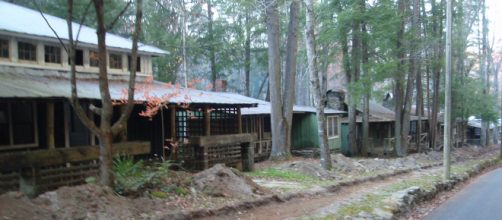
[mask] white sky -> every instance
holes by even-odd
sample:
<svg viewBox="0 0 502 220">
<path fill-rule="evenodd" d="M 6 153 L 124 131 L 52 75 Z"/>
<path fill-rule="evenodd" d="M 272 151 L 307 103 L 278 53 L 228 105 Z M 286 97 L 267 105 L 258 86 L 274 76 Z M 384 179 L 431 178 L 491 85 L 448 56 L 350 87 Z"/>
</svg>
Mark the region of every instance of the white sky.
<svg viewBox="0 0 502 220">
<path fill-rule="evenodd" d="M 500 51 L 502 48 L 502 1 L 500 0 L 486 0 L 487 10 L 487 17 L 489 20 L 489 33 L 488 38 L 491 42 L 493 38 L 494 36 L 496 45 L 495 43 L 494 51 Z"/>
</svg>

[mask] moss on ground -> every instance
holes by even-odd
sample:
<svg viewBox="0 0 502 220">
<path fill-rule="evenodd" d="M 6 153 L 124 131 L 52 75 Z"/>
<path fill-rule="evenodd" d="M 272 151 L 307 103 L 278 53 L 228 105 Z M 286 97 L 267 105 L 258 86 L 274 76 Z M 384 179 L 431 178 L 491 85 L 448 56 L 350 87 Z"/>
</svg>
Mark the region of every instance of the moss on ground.
<svg viewBox="0 0 502 220">
<path fill-rule="evenodd" d="M 442 181 L 441 171 L 432 175 L 422 176 L 417 178 L 406 180 L 387 186 L 378 192 L 366 195 L 363 198 L 352 203 L 344 206 L 337 210 L 337 214 L 325 216 L 316 219 L 343 219 L 348 216 L 351 217 L 357 216 L 361 212 L 366 212 L 371 213 L 374 209 L 379 208 L 385 210 L 385 204 L 383 201 L 394 193 L 415 186 L 419 187 L 424 190 L 429 190 L 433 189 L 436 183 Z M 487 161 L 485 160 L 475 160 L 464 163 L 452 165 L 451 171 L 453 175 L 463 174 L 474 169 L 474 167 Z"/>
</svg>

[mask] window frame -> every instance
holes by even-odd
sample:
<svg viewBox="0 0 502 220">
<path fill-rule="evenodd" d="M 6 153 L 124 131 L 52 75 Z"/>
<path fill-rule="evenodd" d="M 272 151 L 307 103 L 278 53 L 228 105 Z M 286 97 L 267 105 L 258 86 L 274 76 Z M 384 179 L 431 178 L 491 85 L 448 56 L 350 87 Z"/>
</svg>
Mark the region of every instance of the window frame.
<svg viewBox="0 0 502 220">
<path fill-rule="evenodd" d="M 98 51 L 94 50 L 89 50 L 89 66 L 92 68 L 99 68 L 99 55 Z M 91 54 L 96 54 L 96 60 L 93 59 L 93 55 Z M 94 62 L 96 62 L 96 65 L 93 65 Z"/>
<path fill-rule="evenodd" d="M 118 53 L 109 53 L 109 57 L 108 55 L 109 61 L 109 68 L 111 69 L 122 70 L 124 66 L 122 58 L 122 54 Z M 118 58 L 118 60 L 111 59 L 113 58 L 111 57 Z M 115 66 L 115 63 L 116 64 L 120 64 L 120 66 Z M 114 65 L 112 65 L 113 63 Z"/>
<path fill-rule="evenodd" d="M 37 62 L 37 44 L 35 43 L 29 42 L 31 41 L 18 40 L 17 43 L 17 50 L 18 60 L 24 62 Z M 22 51 L 20 45 L 21 44 L 29 45 L 33 46 L 33 59 L 29 59 L 21 58 L 21 56 L 20 55 L 28 52 L 29 51 L 24 49 L 24 47 Z M 30 57 L 32 56 L 31 54 Z"/>
<path fill-rule="evenodd" d="M 48 44 L 44 44 L 44 62 L 47 64 L 62 64 L 62 54 L 61 47 L 59 46 L 52 45 Z M 47 54 L 48 52 L 48 48 L 55 49 L 53 48 L 57 49 L 54 51 L 58 51 L 58 54 Z M 52 62 L 48 61 L 48 55 L 54 58 L 58 59 L 58 62 Z M 53 52 L 52 50 L 51 52 Z"/>
<path fill-rule="evenodd" d="M 37 106 L 35 102 L 30 102 L 32 106 L 33 122 L 32 121 L 33 129 L 33 139 L 34 139 L 32 143 L 18 144 L 14 144 L 14 129 L 13 125 L 12 108 L 12 103 L 14 102 L 2 102 L 3 104 L 7 104 L 7 115 L 9 134 L 9 144 L 7 145 L 0 145 L 0 152 L 3 151 L 15 149 L 30 148 L 34 148 L 39 147 L 39 142 L 38 123 L 37 110 Z"/>
<path fill-rule="evenodd" d="M 339 136 L 338 120 L 338 116 L 326 116 L 326 131 L 328 139 L 332 139 L 340 137 Z M 333 126 L 333 134 L 330 134 L 330 125 Z"/>
<path fill-rule="evenodd" d="M 4 41 L 8 44 L 6 44 L 7 48 L 6 46 L 7 51 L 7 55 L 6 57 L 2 56 L 2 49 L 1 45 L 2 45 L 0 42 L 0 59 L 10 59 L 11 54 L 10 45 L 10 41 L 9 39 L 1 38 L 0 37 L 0 41 Z"/>
<path fill-rule="evenodd" d="M 137 61 L 136 72 L 141 72 L 141 55 L 140 57 L 138 53 L 137 57 Z M 131 69 L 132 57 L 133 56 L 129 55 L 127 57 L 128 67 L 127 69 L 130 73 Z"/>
</svg>

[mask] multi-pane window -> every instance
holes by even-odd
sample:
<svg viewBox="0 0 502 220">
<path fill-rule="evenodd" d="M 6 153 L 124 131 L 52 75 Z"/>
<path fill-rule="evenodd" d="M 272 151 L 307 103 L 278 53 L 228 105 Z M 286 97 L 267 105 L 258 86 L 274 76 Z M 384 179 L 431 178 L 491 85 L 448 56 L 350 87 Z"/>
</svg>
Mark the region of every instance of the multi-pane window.
<svg viewBox="0 0 502 220">
<path fill-rule="evenodd" d="M 33 103 L 19 102 L 17 103 L 0 103 L 0 151 L 3 147 L 16 146 L 20 146 L 34 145 L 36 142 L 36 128 L 35 107 Z"/>
<path fill-rule="evenodd" d="M 0 57 L 3 58 L 9 58 L 9 40 L 4 39 L 0 39 Z"/>
<path fill-rule="evenodd" d="M 84 55 L 83 50 L 79 49 L 76 49 L 75 52 L 75 59 L 74 59 L 76 67 L 77 66 L 83 66 L 84 62 Z M 68 58 L 68 64 L 70 64 L 71 66 L 70 57 L 68 57 Z"/>
<path fill-rule="evenodd" d="M 141 72 L 141 62 L 140 62 L 141 60 L 139 56 L 137 58 L 136 70 L 137 72 Z M 131 70 L 132 60 L 131 56 L 129 54 L 128 59 L 128 68 L 129 72 Z"/>
<path fill-rule="evenodd" d="M 61 51 L 60 47 L 55 46 L 45 45 L 44 48 L 44 52 L 45 62 L 48 63 L 56 63 L 60 64 L 61 62 Z"/>
<path fill-rule="evenodd" d="M 93 67 L 99 67 L 99 56 L 97 51 L 89 51 L 89 58 L 90 66 Z"/>
<path fill-rule="evenodd" d="M 109 56 L 109 60 L 110 68 L 115 69 L 122 69 L 122 56 L 119 54 L 112 54 L 112 52 Z"/>
<path fill-rule="evenodd" d="M 23 42 L 19 41 L 18 44 L 18 58 L 21 60 L 36 61 L 36 45 L 31 43 Z"/>
<path fill-rule="evenodd" d="M 333 116 L 328 116 L 327 119 L 327 130 L 328 138 L 333 138 L 338 136 L 338 128 L 337 117 Z"/>
</svg>

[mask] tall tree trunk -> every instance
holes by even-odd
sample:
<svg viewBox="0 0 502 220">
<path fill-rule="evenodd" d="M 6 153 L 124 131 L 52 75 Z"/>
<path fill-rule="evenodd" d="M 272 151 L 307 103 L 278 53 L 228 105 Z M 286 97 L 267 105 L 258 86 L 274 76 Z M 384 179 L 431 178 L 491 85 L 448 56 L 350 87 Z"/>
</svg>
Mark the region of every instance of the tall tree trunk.
<svg viewBox="0 0 502 220">
<path fill-rule="evenodd" d="M 445 124 L 444 129 L 444 151 L 443 157 L 444 173 L 443 178 L 446 182 L 450 177 L 450 155 L 452 123 L 451 122 L 452 117 L 451 116 L 451 81 L 452 76 L 451 71 L 452 64 L 451 63 L 452 60 L 451 55 L 452 51 L 451 47 L 452 41 L 452 4 L 452 0 L 447 0 L 447 5 L 446 12 L 447 10 L 446 29 L 446 47 L 445 78 L 445 109 L 444 120 Z"/>
<path fill-rule="evenodd" d="M 342 54 L 343 68 L 347 81 L 347 85 L 353 82 L 352 76 L 351 63 L 349 52 L 349 46 L 348 37 L 350 29 L 345 23 L 339 30 L 338 35 L 342 49 Z M 348 92 L 345 97 L 345 101 L 348 107 L 348 121 L 349 126 L 348 137 L 349 143 L 348 150 L 349 150 L 348 154 L 350 155 L 352 152 L 352 146 L 356 146 L 356 105 L 351 102 L 352 98 L 350 92 Z M 343 12 L 343 8 L 341 4 L 342 3 L 338 3 L 335 8 L 337 13 L 339 14 Z"/>
<path fill-rule="evenodd" d="M 246 96 L 251 97 L 250 80 L 251 59 L 251 33 L 250 16 L 250 12 L 248 8 L 246 6 L 245 23 L 246 32 L 245 47 L 245 59 L 244 63 L 245 67 L 245 78 L 246 92 Z"/>
<path fill-rule="evenodd" d="M 267 23 L 268 61 L 270 81 L 269 85 L 271 104 L 272 150 L 271 155 L 271 159 L 278 160 L 290 158 L 290 123 L 285 112 L 292 111 L 292 100 L 285 100 L 286 95 L 283 96 L 283 92 L 286 93 L 290 92 L 289 89 L 283 89 L 281 72 L 280 47 L 280 38 L 279 15 L 277 7 L 277 1 L 273 0 L 268 0 L 264 3 L 267 5 L 266 9 Z M 290 28 L 294 27 L 293 29 L 289 29 L 288 34 L 287 52 L 288 56 L 294 57 L 294 59 L 286 58 L 287 73 L 293 74 L 285 77 L 292 77 L 284 80 L 290 82 L 292 79 L 294 84 L 294 76 L 296 72 L 296 55 L 297 46 L 296 37 L 299 6 L 297 1 L 292 1 L 290 11 Z M 291 104 L 291 110 L 285 108 Z"/>
<path fill-rule="evenodd" d="M 216 90 L 217 70 L 216 68 L 214 40 L 213 25 L 212 8 L 212 4 L 211 0 L 207 0 L 207 4 L 208 22 L 208 39 L 209 47 L 208 45 L 209 51 L 210 66 L 211 72 L 211 82 L 213 86 L 212 89 L 214 91 Z"/>
<path fill-rule="evenodd" d="M 325 169 L 331 169 L 332 166 L 331 161 L 328 141 L 326 127 L 326 119 L 324 111 L 326 104 L 326 92 L 322 88 L 319 77 L 317 59 L 315 35 L 315 27 L 316 23 L 315 18 L 314 5 L 313 0 L 306 0 L 306 23 L 305 27 L 306 45 L 310 83 L 310 89 L 314 97 L 314 102 L 316 107 L 317 123 L 318 134 L 320 142 L 320 146 L 321 166 Z"/>
<path fill-rule="evenodd" d="M 188 86 L 187 65 L 186 41 L 186 11 L 185 2 L 184 0 L 180 0 L 180 7 L 182 15 L 181 16 L 182 22 L 181 26 L 181 30 L 182 36 L 181 35 L 182 45 L 182 55 L 183 59 L 181 76 L 178 75 L 177 78 L 181 78 L 176 80 L 179 82 L 182 82 L 185 88 L 189 87 Z"/>
<path fill-rule="evenodd" d="M 415 75 L 416 79 L 416 89 L 417 93 L 416 98 L 416 114 L 418 118 L 416 125 L 416 134 L 415 138 L 418 152 L 422 152 L 420 141 L 422 129 L 422 120 L 421 120 L 423 112 L 423 101 L 422 96 L 423 96 L 421 79 L 420 62 L 420 51 L 418 46 L 421 38 L 420 29 L 420 0 L 414 0 L 412 5 L 413 9 L 412 18 L 412 26 L 413 42 L 411 42 L 411 52 L 410 50 L 411 57 L 410 70 L 411 74 Z"/>
<path fill-rule="evenodd" d="M 68 0 L 67 22 L 68 28 L 69 49 L 67 49 L 69 56 L 71 71 L 70 69 L 71 95 L 70 102 L 76 114 L 82 122 L 92 133 L 98 137 L 100 148 L 100 184 L 112 187 L 114 178 L 113 179 L 112 166 L 113 138 L 125 129 L 127 120 L 131 114 L 134 104 L 134 90 L 136 74 L 136 63 L 139 35 L 141 31 L 142 9 L 142 0 L 137 0 L 136 16 L 132 43 L 131 60 L 131 70 L 129 78 L 129 85 L 126 105 L 122 109 L 121 115 L 118 120 L 112 125 L 113 108 L 111 96 L 109 90 L 107 66 L 106 30 L 104 18 L 104 0 L 93 0 L 96 13 L 98 46 L 99 68 L 98 76 L 101 99 L 101 107 L 90 106 L 94 113 L 99 114 L 101 119 L 98 127 L 87 115 L 80 103 L 76 87 L 77 86 L 75 60 L 76 43 L 73 37 L 72 21 L 73 17 L 73 0 Z"/>
<path fill-rule="evenodd" d="M 113 184 L 113 175 L 111 171 L 112 163 L 112 144 L 113 134 L 111 130 L 111 122 L 113 114 L 113 109 L 112 100 L 109 91 L 107 68 L 106 62 L 99 62 L 99 86 L 101 94 L 101 99 L 102 107 L 100 125 L 101 134 L 98 136 L 100 145 L 100 178 L 101 184 L 109 186 Z M 97 22 L 98 50 L 98 54 L 100 61 L 105 61 L 107 60 L 106 36 L 106 32 L 104 20 L 104 4 L 102 0 L 94 0 L 96 13 Z"/>
<path fill-rule="evenodd" d="M 361 62 L 361 27 L 362 19 L 359 17 L 362 11 L 360 4 L 356 4 L 354 12 L 358 14 L 352 21 L 352 39 L 351 62 L 351 75 L 349 85 L 357 82 L 360 74 Z M 349 144 L 352 156 L 360 153 L 360 147 L 357 142 L 357 127 L 355 122 L 356 116 L 357 101 L 354 95 L 355 92 L 349 90 L 349 126 Z M 354 122 L 355 123 L 351 123 L 353 118 Z"/>
<path fill-rule="evenodd" d="M 362 56 L 361 68 L 362 74 L 365 78 L 364 83 L 365 81 L 363 100 L 363 106 L 362 129 L 362 143 L 361 152 L 363 156 L 368 156 L 370 146 L 369 135 L 369 116 L 371 88 L 372 88 L 371 81 L 371 75 L 369 71 L 368 65 L 369 57 L 369 48 L 367 36 L 367 29 L 365 19 L 366 7 L 365 0 L 360 0 L 359 3 L 362 13 L 362 17 L 363 17 L 361 26 L 362 30 L 361 48 Z"/>
<path fill-rule="evenodd" d="M 432 29 L 434 45 L 433 53 L 432 70 L 433 75 L 432 79 L 433 87 L 432 89 L 433 93 L 432 102 L 432 106 L 430 130 L 430 146 L 436 148 L 436 142 L 438 130 L 438 120 L 439 106 L 440 86 L 441 64 L 440 60 L 442 60 L 443 54 L 442 52 L 444 47 L 441 42 L 442 38 L 443 27 L 442 18 L 442 12 L 440 8 L 436 5 L 435 1 L 431 1 L 432 19 Z M 442 4 L 444 1 L 442 0 Z"/>
<path fill-rule="evenodd" d="M 403 113 L 404 95 L 404 66 L 405 62 L 404 39 L 404 34 L 405 22 L 404 18 L 405 10 L 405 5 L 404 0 L 398 0 L 398 11 L 400 19 L 400 26 L 399 30 L 397 34 L 397 49 L 398 67 L 395 79 L 395 143 L 395 147 L 396 155 L 400 157 L 405 156 L 405 144 L 403 141 L 403 126 L 408 126 L 405 124 L 403 124 L 404 112 Z"/>
<path fill-rule="evenodd" d="M 481 44 L 482 52 L 482 57 L 480 66 L 482 75 L 482 79 L 484 87 L 483 88 L 483 95 L 486 96 L 488 95 L 489 81 L 488 77 L 487 64 L 486 66 L 488 54 L 487 51 L 487 34 L 488 30 L 486 16 L 486 9 L 485 0 L 482 0 L 482 46 Z M 489 134 L 488 136 L 489 128 L 489 124 L 487 119 L 482 117 L 481 145 L 485 147 L 486 146 L 488 145 L 489 141 Z"/>
<path fill-rule="evenodd" d="M 289 153 L 291 144 L 291 129 L 293 113 L 293 107 L 295 99 L 295 89 L 296 79 L 297 65 L 296 58 L 297 60 L 298 38 L 299 8 L 300 6 L 298 0 L 293 0 L 290 5 L 288 31 L 287 36 L 286 49 L 284 80 L 282 84 L 282 94 L 283 100 L 282 113 L 285 120 L 282 126 L 281 132 L 284 132 L 286 146 Z"/>
</svg>

